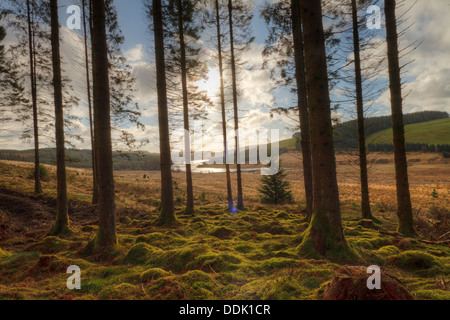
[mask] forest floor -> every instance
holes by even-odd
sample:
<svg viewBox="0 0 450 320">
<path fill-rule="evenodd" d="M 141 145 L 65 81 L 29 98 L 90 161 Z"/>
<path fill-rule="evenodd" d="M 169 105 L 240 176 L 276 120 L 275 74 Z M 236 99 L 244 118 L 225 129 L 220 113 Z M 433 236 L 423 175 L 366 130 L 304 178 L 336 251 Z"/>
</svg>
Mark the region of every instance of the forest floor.
<svg viewBox="0 0 450 320">
<path fill-rule="evenodd" d="M 96 233 L 98 220 L 94 208 L 89 202 L 92 178 L 88 170 L 68 169 L 69 199 L 69 213 L 74 234 L 68 238 L 45 237 L 55 218 L 55 169 L 46 165 L 49 173 L 43 182 L 44 195 L 33 195 L 32 164 L 0 161 L 0 299 L 321 299 L 322 292 L 338 268 L 345 264 L 363 266 L 378 265 L 385 272 L 395 278 L 418 299 L 450 299 L 450 246 L 444 243 L 450 239 L 450 161 L 435 154 L 409 154 L 411 193 L 419 239 L 410 239 L 396 236 L 395 191 L 393 164 L 393 156 L 388 154 L 375 154 L 370 157 L 370 182 L 373 214 L 381 223 L 368 227 L 361 226 L 356 161 L 354 154 L 337 154 L 338 175 L 344 230 L 348 243 L 359 254 L 359 260 L 345 263 L 328 259 L 316 260 L 300 256 L 297 249 L 302 240 L 302 233 L 306 228 L 301 171 L 297 168 L 300 161 L 298 153 L 282 154 L 282 165 L 287 167 L 295 202 L 280 206 L 261 205 L 258 200 L 259 172 L 243 172 L 244 191 L 247 210 L 234 213 L 225 212 L 224 174 L 194 174 L 197 208 L 194 216 L 181 215 L 184 199 L 184 172 L 174 172 L 174 186 L 177 205 L 178 223 L 170 228 L 158 227 L 153 224 L 158 215 L 159 197 L 159 172 L 118 171 L 115 175 L 116 183 L 118 248 L 106 257 L 86 256 L 83 250 Z M 81 290 L 69 290 L 65 284 L 69 275 L 65 272 L 71 264 L 81 267 Z"/>
</svg>

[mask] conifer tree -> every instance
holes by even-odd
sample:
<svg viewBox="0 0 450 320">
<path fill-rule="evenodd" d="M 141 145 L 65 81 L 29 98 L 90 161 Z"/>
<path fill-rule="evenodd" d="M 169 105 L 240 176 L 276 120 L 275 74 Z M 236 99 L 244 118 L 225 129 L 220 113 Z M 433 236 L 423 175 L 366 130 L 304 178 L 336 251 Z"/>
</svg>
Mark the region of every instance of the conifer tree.
<svg viewBox="0 0 450 320">
<path fill-rule="evenodd" d="M 396 0 L 385 0 L 386 32 L 387 52 L 389 72 L 391 102 L 393 137 L 396 179 L 397 199 L 397 213 L 399 221 L 398 231 L 405 236 L 417 236 L 414 225 L 410 195 L 407 164 L 404 126 L 403 115 L 403 104 L 401 74 L 401 69 L 399 59 L 397 24 L 396 11 Z"/>
<path fill-rule="evenodd" d="M 290 183 L 286 180 L 287 174 L 286 170 L 281 167 L 276 174 L 272 175 L 263 176 L 261 179 L 261 187 L 257 188 L 260 194 L 260 199 L 262 203 L 275 204 L 282 204 L 288 202 L 292 202 L 293 199 L 291 190 L 290 189 Z"/>
<path fill-rule="evenodd" d="M 55 114 L 56 155 L 57 173 L 57 203 L 56 220 L 55 224 L 50 231 L 49 235 L 69 234 L 73 232 L 70 228 L 69 223 L 67 190 L 65 156 L 64 120 L 63 109 L 63 100 L 61 64 L 60 51 L 60 40 L 58 12 L 58 0 L 50 0 L 51 30 L 52 59 Z"/>
<path fill-rule="evenodd" d="M 111 135 L 111 116 L 109 77 L 109 72 L 108 49 L 106 31 L 106 12 L 104 0 L 97 0 L 92 3 L 93 22 L 92 45 L 92 49 L 95 53 L 93 56 L 93 97 L 95 132 L 95 147 L 97 151 L 96 156 L 98 172 L 98 184 L 99 200 L 98 204 L 99 222 L 99 228 L 96 236 L 90 244 L 94 251 L 104 251 L 117 245 L 115 213 L 116 212 L 115 199 Z"/>
<path fill-rule="evenodd" d="M 356 257 L 347 243 L 343 231 L 336 173 L 336 163 L 334 149 L 331 116 L 329 87 L 326 58 L 325 39 L 322 17 L 322 6 L 320 1 L 310 0 L 301 0 L 301 11 L 304 30 L 303 35 L 305 55 L 306 77 L 308 98 L 309 120 L 311 136 L 313 173 L 313 193 L 314 201 L 312 218 L 309 227 L 305 232 L 303 240 L 299 247 L 300 254 L 312 257 L 328 256 L 343 259 L 350 259 Z"/>
</svg>

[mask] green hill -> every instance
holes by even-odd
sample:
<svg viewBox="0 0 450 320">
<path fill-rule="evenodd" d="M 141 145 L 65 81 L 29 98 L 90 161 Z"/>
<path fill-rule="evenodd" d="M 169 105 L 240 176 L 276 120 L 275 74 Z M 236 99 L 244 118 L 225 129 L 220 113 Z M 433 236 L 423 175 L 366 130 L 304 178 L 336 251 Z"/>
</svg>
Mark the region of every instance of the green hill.
<svg viewBox="0 0 450 320">
<path fill-rule="evenodd" d="M 407 136 L 406 134 L 407 143 L 415 143 L 439 145 L 450 145 L 450 119 L 448 113 L 435 111 L 423 111 L 404 115 L 404 120 Z M 368 144 L 392 144 L 392 120 L 391 116 L 382 116 L 380 117 L 365 118 L 365 124 Z M 357 123 L 355 119 L 333 126 L 335 149 L 358 149 Z M 294 137 L 300 133 L 296 133 L 293 138 L 280 141 L 280 148 L 286 150 L 300 149 L 298 139 Z"/>
<path fill-rule="evenodd" d="M 416 143 L 438 145 L 450 144 L 450 118 L 446 118 L 422 123 L 410 124 L 405 126 L 405 137 L 407 143 Z M 367 138 L 367 143 L 374 144 L 392 144 L 393 137 L 392 128 L 375 133 Z"/>
</svg>

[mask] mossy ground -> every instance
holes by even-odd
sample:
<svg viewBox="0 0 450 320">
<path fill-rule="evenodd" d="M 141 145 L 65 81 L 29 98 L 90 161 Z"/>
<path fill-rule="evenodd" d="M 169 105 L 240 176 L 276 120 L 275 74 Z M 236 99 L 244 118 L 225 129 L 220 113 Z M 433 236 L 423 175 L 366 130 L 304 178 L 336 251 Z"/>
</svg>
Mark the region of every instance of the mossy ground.
<svg viewBox="0 0 450 320">
<path fill-rule="evenodd" d="M 0 229 L 0 299 L 318 299 L 325 284 L 333 278 L 334 272 L 342 263 L 330 257 L 317 257 L 313 259 L 300 255 L 298 248 L 303 240 L 303 233 L 309 226 L 300 205 L 265 206 L 249 200 L 246 204 L 248 210 L 228 213 L 225 206 L 220 206 L 219 193 L 208 192 L 203 203 L 200 199 L 193 215 L 183 215 L 184 203 L 179 203 L 177 209 L 177 222 L 169 226 L 158 226 L 154 223 L 159 216 L 158 203 L 151 199 L 136 201 L 130 200 L 129 190 L 139 190 L 140 183 L 128 186 L 122 181 L 117 182 L 118 198 L 117 227 L 118 245 L 113 251 L 101 257 L 86 254 L 85 248 L 97 233 L 97 216 L 87 197 L 72 198 L 68 208 L 74 234 L 57 237 L 45 237 L 54 220 L 55 197 L 49 192 L 40 198 L 32 196 L 32 182 L 16 180 L 18 192 L 6 191 L 14 188 L 0 178 L 0 226 L 10 226 L 4 232 Z M 342 201 L 342 212 L 344 232 L 348 244 L 357 255 L 357 259 L 345 263 L 367 267 L 374 264 L 399 280 L 418 299 L 450 299 L 450 249 L 448 245 L 430 245 L 416 240 L 396 237 L 380 233 L 379 229 L 392 232 L 396 230 L 395 206 L 388 202 L 373 202 L 373 214 L 381 222 L 369 227 L 359 224 L 361 217 L 358 205 L 352 201 Z M 71 264 L 81 267 L 81 290 L 68 290 L 66 284 L 69 275 L 66 271 Z M 89 185 L 81 175 L 72 178 L 71 194 L 84 195 L 89 193 L 83 186 Z M 27 170 L 3 165 L 12 176 L 26 176 Z M 444 217 L 439 216 L 440 226 L 439 232 L 444 233 Z M 44 183 L 44 191 L 53 189 Z M 51 169 L 49 183 L 53 181 Z M 2 205 L 8 201 L 8 207 Z"/>
<path fill-rule="evenodd" d="M 77 231 L 74 235 L 62 239 L 58 237 L 46 237 L 34 240 L 21 250 L 14 250 L 14 245 L 2 245 L 5 249 L 0 252 L 1 299 L 316 299 L 319 288 L 333 277 L 334 270 L 339 267 L 338 261 L 307 259 L 298 255 L 297 249 L 307 224 L 298 222 L 304 217 L 294 211 L 286 212 L 281 220 L 280 212 L 272 210 L 249 211 L 241 214 L 229 214 L 222 209 L 202 207 L 194 216 L 178 216 L 178 225 L 169 228 L 159 227 L 152 224 L 158 212 L 149 213 L 146 219 L 118 219 L 119 246 L 115 254 L 106 261 L 84 256 L 82 250 L 95 233 L 95 228 L 74 227 Z M 403 250 L 401 245 L 394 237 L 380 234 L 376 229 L 363 227 L 344 210 L 344 229 L 349 245 L 362 257 L 353 264 L 365 266 L 376 264 L 395 276 L 419 299 L 449 299 L 450 252 L 449 246 L 427 245 L 413 240 L 408 250 Z M 71 265 L 79 265 L 82 273 L 81 290 L 68 290 L 66 286 L 66 268 Z M 261 227 L 267 224 L 278 226 L 287 232 L 280 234 L 277 230 Z"/>
</svg>

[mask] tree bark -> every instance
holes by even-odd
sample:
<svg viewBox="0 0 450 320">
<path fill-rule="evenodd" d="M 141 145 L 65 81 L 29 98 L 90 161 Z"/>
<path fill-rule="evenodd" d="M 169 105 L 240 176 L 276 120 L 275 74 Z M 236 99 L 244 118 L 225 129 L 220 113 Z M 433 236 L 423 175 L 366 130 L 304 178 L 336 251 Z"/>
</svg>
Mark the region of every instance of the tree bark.
<svg viewBox="0 0 450 320">
<path fill-rule="evenodd" d="M 182 83 L 183 103 L 183 115 L 184 119 L 185 141 L 185 149 L 184 153 L 185 157 L 185 162 L 187 189 L 187 199 L 185 211 L 186 214 L 192 214 L 194 211 L 194 203 L 193 186 L 192 177 L 191 162 L 190 135 L 189 112 L 187 80 L 186 53 L 184 34 L 184 26 L 182 6 L 182 0 L 177 0 L 178 12 L 179 41 L 180 42 L 181 60 Z"/>
<path fill-rule="evenodd" d="M 397 200 L 398 207 L 397 212 L 399 221 L 398 232 L 406 236 L 416 236 L 414 228 L 408 178 L 403 116 L 402 105 L 401 79 L 399 61 L 398 40 L 396 14 L 395 15 L 396 4 L 396 0 L 385 0 L 386 32 L 387 48 L 390 88 L 393 131 L 393 138 L 395 161 Z"/>
<path fill-rule="evenodd" d="M 56 159 L 57 171 L 57 199 L 56 222 L 49 234 L 54 235 L 72 233 L 69 224 L 68 206 L 66 176 L 65 157 L 64 117 L 63 112 L 62 79 L 61 72 L 60 44 L 59 35 L 58 0 L 50 0 L 51 30 L 52 63 L 53 67 L 53 80 L 54 94 L 55 116 Z"/>
<path fill-rule="evenodd" d="M 153 0 L 153 14 L 155 46 L 157 84 L 158 106 L 159 133 L 160 137 L 160 155 L 161 177 L 161 209 L 157 224 L 162 225 L 171 224 L 176 222 L 173 199 L 173 191 L 171 167 L 171 158 L 168 113 L 167 90 L 165 67 L 164 38 L 163 30 L 162 13 L 161 0 Z"/>
<path fill-rule="evenodd" d="M 361 193 L 361 199 L 362 219 L 374 219 L 371 213 L 368 181 L 367 160 L 367 156 L 365 134 L 364 106 L 363 101 L 362 80 L 361 69 L 360 46 L 357 10 L 356 0 L 352 0 L 353 37 L 354 55 L 355 75 L 356 97 L 357 121 L 359 153 L 360 171 Z"/>
<path fill-rule="evenodd" d="M 307 207 L 307 220 L 310 221 L 312 216 L 313 208 L 313 191 L 312 168 L 312 161 L 309 122 L 307 94 L 305 72 L 303 38 L 302 22 L 300 2 L 296 0 L 291 0 L 291 15 L 293 34 L 295 56 L 297 89 L 299 117 L 301 133 L 301 141 L 303 169 L 305 194 Z"/>
<path fill-rule="evenodd" d="M 216 18 L 218 49 L 219 70 L 220 76 L 220 96 L 221 100 L 222 122 L 223 137 L 224 151 L 224 157 L 226 170 L 227 190 L 227 194 L 228 210 L 231 212 L 233 209 L 233 201 L 231 185 L 231 179 L 230 168 L 228 162 L 227 130 L 226 125 L 225 102 L 224 84 L 223 75 L 223 65 L 222 50 L 221 29 L 220 24 L 219 1 L 215 0 Z"/>
<path fill-rule="evenodd" d="M 299 254 L 314 258 L 319 258 L 325 256 L 343 260 L 354 258 L 354 254 L 348 245 L 344 236 L 342 226 L 338 188 L 336 174 L 336 166 L 332 130 L 330 103 L 324 34 L 323 30 L 321 1 L 312 0 L 302 0 L 301 4 L 304 32 L 304 42 L 306 75 L 309 115 L 310 132 L 312 148 L 313 190 L 313 214 L 310 225 L 304 234 L 303 240 L 299 248 Z"/>
<path fill-rule="evenodd" d="M 31 15 L 30 0 L 27 0 L 27 16 L 29 49 L 30 71 L 30 77 L 32 97 L 33 123 L 34 145 L 34 171 L 35 193 L 38 194 L 42 193 L 42 189 L 40 177 L 40 166 L 39 143 L 39 132 L 38 117 L 37 94 L 37 88 L 35 71 L 34 46 L 34 41 L 33 39 L 34 35 L 32 31 L 32 22 Z"/>
<path fill-rule="evenodd" d="M 228 0 L 228 10 L 229 22 L 230 42 L 231 65 L 232 77 L 232 88 L 234 116 L 235 138 L 235 152 L 237 179 L 237 189 L 238 193 L 237 202 L 237 209 L 242 210 L 244 209 L 241 168 L 239 157 L 240 146 L 239 145 L 239 125 L 238 102 L 236 71 L 235 55 L 234 44 L 233 21 L 233 7 L 232 0 Z"/>
<path fill-rule="evenodd" d="M 89 125 L 90 130 L 91 150 L 92 163 L 93 185 L 93 190 L 92 203 L 97 205 L 98 201 L 98 197 L 97 174 L 95 156 L 95 143 L 93 118 L 92 109 L 91 86 L 90 76 L 89 61 L 89 52 L 87 40 L 88 40 L 87 32 L 86 17 L 86 0 L 82 0 L 83 12 L 83 19 L 84 41 L 85 56 L 86 74 L 86 81 L 88 101 Z M 90 28 L 90 32 L 92 33 L 92 28 Z"/>
<path fill-rule="evenodd" d="M 103 250 L 113 247 L 117 245 L 115 214 L 116 209 L 115 204 L 114 178 L 113 171 L 111 132 L 111 119 L 109 83 L 109 68 L 105 18 L 105 5 L 104 0 L 96 0 L 92 2 L 92 18 L 93 25 L 91 37 L 93 45 L 92 49 L 93 55 L 93 85 L 94 119 L 95 125 L 94 129 L 96 157 L 98 192 L 98 199 L 99 227 L 94 243 L 94 250 L 98 249 Z"/>
</svg>

